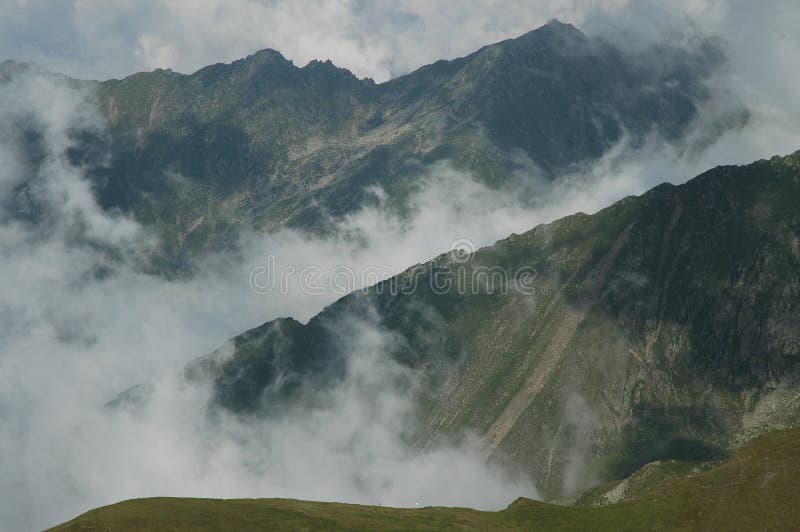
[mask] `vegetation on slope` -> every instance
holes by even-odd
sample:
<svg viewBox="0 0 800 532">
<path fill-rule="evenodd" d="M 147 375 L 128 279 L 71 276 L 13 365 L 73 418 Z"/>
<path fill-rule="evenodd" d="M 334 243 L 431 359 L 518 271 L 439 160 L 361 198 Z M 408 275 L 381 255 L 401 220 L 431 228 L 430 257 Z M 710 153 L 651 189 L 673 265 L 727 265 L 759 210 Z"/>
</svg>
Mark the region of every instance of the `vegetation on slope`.
<svg viewBox="0 0 800 532">
<path fill-rule="evenodd" d="M 626 199 L 594 215 L 577 214 L 501 241 L 456 264 L 448 254 L 374 287 L 342 298 L 304 325 L 289 319 L 273 321 L 236 338 L 233 357 L 222 359 L 206 356 L 190 366 L 191 378 L 212 378 L 216 392 L 215 405 L 245 415 L 274 415 L 306 391 L 334 386 L 347 374 L 348 354 L 341 346 L 352 331 L 341 326 L 348 318 L 373 323 L 393 338 L 384 353 L 418 373 L 419 419 L 410 438 L 422 447 L 468 430 L 481 434 L 483 455 L 529 472 L 547 498 L 573 497 L 596 482 L 624 478 L 644 464 L 657 460 L 709 461 L 723 458 L 727 450 L 766 430 L 793 426 L 798 418 L 797 377 L 800 365 L 800 251 L 800 208 L 800 153 L 745 166 L 716 168 L 681 186 L 662 185 L 640 197 Z M 479 268 L 498 268 L 510 274 L 524 267 L 537 271 L 529 293 L 471 280 Z M 452 267 L 465 269 L 466 285 L 442 292 L 432 289 L 433 276 Z M 393 294 L 390 286 L 417 281 L 414 291 Z"/>
</svg>

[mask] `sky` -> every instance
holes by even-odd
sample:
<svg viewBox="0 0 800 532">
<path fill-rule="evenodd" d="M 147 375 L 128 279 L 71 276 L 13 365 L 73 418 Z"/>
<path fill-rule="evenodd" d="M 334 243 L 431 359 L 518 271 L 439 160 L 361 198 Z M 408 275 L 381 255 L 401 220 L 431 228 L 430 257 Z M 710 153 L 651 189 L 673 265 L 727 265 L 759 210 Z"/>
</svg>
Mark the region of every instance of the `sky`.
<svg viewBox="0 0 800 532">
<path fill-rule="evenodd" d="M 627 48 L 665 39 L 690 45 L 696 34 L 720 37 L 730 61 L 713 85 L 720 103 L 731 97 L 753 113 L 746 128 L 730 131 L 700 152 L 688 152 L 655 140 L 633 151 L 623 141 L 592 167 L 563 178 L 533 204 L 482 185 L 443 162 L 429 167 L 425 185 L 412 200 L 415 216 L 401 221 L 378 204 L 336 221 L 341 234 L 360 234 L 359 244 L 335 238 L 313 238 L 290 231 L 243 236 L 245 257 L 208 256 L 193 279 L 177 283 L 144 274 L 135 267 L 137 257 L 148 251 L 154 237 L 132 219 L 100 210 L 80 169 L 68 164 L 69 131 L 77 126 L 103 131 L 105 123 L 80 90 L 34 74 L 0 89 L 0 278 L 5 283 L 0 291 L 0 457 L 0 489 L 0 521 L 15 530 L 40 529 L 98 505 L 144 495 L 283 496 L 414 506 L 417 502 L 501 508 L 519 495 L 536 496 L 536 487 L 487 467 L 466 446 L 447 447 L 416 456 L 398 442 L 411 406 L 401 391 L 386 385 L 399 376 L 413 382 L 414 376 L 378 356 L 389 339 L 374 323 L 346 323 L 341 328 L 360 331 L 350 336 L 351 373 L 331 398 L 329 409 L 257 426 L 229 419 L 221 426 L 207 427 L 202 412 L 210 390 L 185 387 L 179 376 L 186 362 L 223 345 L 232 336 L 275 317 L 291 315 L 305 321 L 342 294 L 308 295 L 294 288 L 285 294 L 255 295 L 248 284 L 249 272 L 274 254 L 282 265 L 361 268 L 388 265 L 399 270 L 446 251 L 453 242 L 467 239 L 477 247 L 576 211 L 594 212 L 629 194 L 638 194 L 663 181 L 680 183 L 719 163 L 740 163 L 800 149 L 800 103 L 797 99 L 800 11 L 793 2 L 756 3 L 691 0 L 685 2 L 540 0 L 530 1 L 270 1 L 0 1 L 0 59 L 26 60 L 80 78 L 103 79 L 161 67 L 188 73 L 213 62 L 230 61 L 266 47 L 277 49 L 297 64 L 328 58 L 362 76 L 382 81 L 439 59 L 461 56 L 489 43 L 524 33 L 556 17 Z M 6 216 L 12 187 L 26 178 L 35 183 L 31 195 L 50 213 L 43 226 L 32 227 Z M 111 415 L 101 406 L 123 389 L 140 382 L 154 383 L 156 402 L 143 412 Z M 20 132 L 10 126 L 22 116 L 42 131 L 46 162 L 36 176 L 27 176 Z M 716 113 L 713 105 L 704 108 L 696 128 L 698 136 Z M 112 265 L 97 249 L 116 248 L 123 260 Z M 442 483 L 455 469 L 462 473 L 456 482 Z M 96 278 L 97 267 L 110 267 L 112 274 Z"/>
<path fill-rule="evenodd" d="M 751 32 L 773 32 L 772 45 L 796 47 L 797 11 L 789 0 L 756 5 L 746 1 L 699 0 L 657 2 L 650 0 L 466 0 L 459 2 L 411 0 L 385 1 L 333 0 L 329 1 L 221 0 L 141 0 L 4 0 L 0 5 L 0 54 L 3 58 L 34 62 L 75 77 L 98 79 L 124 76 L 137 71 L 165 68 L 187 73 L 217 62 L 228 62 L 264 48 L 276 49 L 300 66 L 313 59 L 329 59 L 361 76 L 383 81 L 439 59 L 463 56 L 484 45 L 525 33 L 556 17 L 594 34 L 615 26 L 626 34 L 637 31 L 642 38 L 653 38 L 681 27 L 699 26 L 712 33 L 724 35 L 743 47 L 753 43 Z"/>
<path fill-rule="evenodd" d="M 617 5 L 619 1 L 588 2 L 560 1 L 511 2 L 506 0 L 453 2 L 336 0 L 324 2 L 300 1 L 239 0 L 173 1 L 151 0 L 72 1 L 10 0 L 0 6 L 0 49 L 7 58 L 37 62 L 74 76 L 96 79 L 123 76 L 137 71 L 162 67 L 188 73 L 215 62 L 228 62 L 264 48 L 275 48 L 301 66 L 313 59 L 327 59 L 360 75 L 382 81 L 433 61 L 466 54 L 483 45 L 529 31 L 556 17 L 580 23 L 595 6 Z"/>
</svg>

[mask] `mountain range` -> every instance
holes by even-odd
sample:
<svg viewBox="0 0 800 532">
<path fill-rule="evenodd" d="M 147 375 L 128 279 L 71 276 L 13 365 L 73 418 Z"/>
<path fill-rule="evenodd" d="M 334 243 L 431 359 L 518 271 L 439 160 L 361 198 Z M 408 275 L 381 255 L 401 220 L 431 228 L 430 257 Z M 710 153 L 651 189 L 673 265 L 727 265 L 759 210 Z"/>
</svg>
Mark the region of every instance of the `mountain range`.
<svg viewBox="0 0 800 532">
<path fill-rule="evenodd" d="M 336 387 L 348 374 L 347 336 L 359 335 L 358 326 L 375 327 L 386 336 L 385 355 L 413 372 L 414 427 L 404 437 L 419 449 L 478 433 L 480 451 L 488 459 L 531 475 L 542 494 L 549 499 L 569 498 L 599 481 L 621 478 L 654 459 L 712 460 L 764 430 L 791 425 L 797 414 L 794 399 L 800 329 L 793 320 L 799 287 L 798 216 L 791 199 L 798 194 L 798 154 L 740 167 L 718 167 L 681 186 L 662 185 L 639 197 L 629 197 L 591 216 L 580 213 L 508 238 L 464 258 L 448 253 L 382 283 L 339 299 L 305 324 L 286 316 L 233 338 L 233 355 L 225 347 L 187 366 L 189 381 L 213 381 L 215 393 L 210 406 L 245 416 L 281 416 Z M 680 143 L 710 95 L 705 83 L 725 58 L 710 41 L 693 52 L 662 47 L 633 54 L 588 37 L 570 25 L 554 21 L 539 29 L 452 61 L 440 61 L 383 84 L 360 79 L 328 62 L 312 62 L 300 69 L 273 50 L 263 51 L 231 64 L 212 65 L 189 76 L 162 70 L 98 84 L 96 94 L 108 118 L 111 161 L 90 173 L 103 206 L 132 212 L 139 221 L 156 225 L 179 250 L 199 234 L 193 253 L 245 223 L 264 230 L 293 225 L 312 231 L 330 216 L 350 212 L 369 200 L 369 186 L 378 184 L 400 203 L 426 165 L 444 158 L 492 187 L 518 187 L 522 168 L 557 180 L 570 168 L 596 160 L 626 135 L 634 145 L 655 132 L 664 142 Z M 530 285 L 522 292 L 513 273 L 528 268 Z M 449 290 L 435 289 L 443 273 L 452 276 Z M 733 127 L 748 115 L 742 110 L 724 127 Z M 116 401 L 139 398 L 139 386 Z"/>
<path fill-rule="evenodd" d="M 800 354 L 800 325 L 795 318 L 800 300 L 800 215 L 795 200 L 800 194 L 800 157 L 799 153 L 743 166 L 715 168 L 680 186 L 664 184 L 639 197 L 629 197 L 593 215 L 577 214 L 505 239 L 464 258 L 453 251 L 363 291 L 357 291 L 332 304 L 304 325 L 288 317 L 269 322 L 233 339 L 233 353 L 225 348 L 188 365 L 189 380 L 212 379 L 215 393 L 211 406 L 248 416 L 283 415 L 292 406 L 341 382 L 348 373 L 348 338 L 369 323 L 389 338 L 384 354 L 415 372 L 421 385 L 409 389 L 417 406 L 417 422 L 408 440 L 423 448 L 467 432 L 479 434 L 482 455 L 530 474 L 546 498 L 569 498 L 599 480 L 619 479 L 654 459 L 717 460 L 736 446 L 765 431 L 794 425 L 800 414 L 797 401 Z M 527 280 L 509 273 L 528 272 Z"/>
<path fill-rule="evenodd" d="M 613 522 L 640 523 L 623 511 L 645 507 L 648 521 L 667 511 L 635 494 L 682 497 L 703 492 L 695 483 L 736 476 L 735 458 L 757 448 L 779 449 L 795 432 L 762 434 L 796 426 L 800 412 L 800 209 L 800 151 L 741 166 L 718 166 L 681 185 L 662 184 L 641 195 L 627 197 L 594 214 L 577 213 L 505 238 L 473 252 L 450 251 L 333 302 L 304 324 L 288 315 L 262 324 L 186 365 L 181 384 L 211 387 L 206 423 L 230 416 L 247 421 L 289 418 L 300 410 L 320 409 L 354 371 L 353 341 L 369 334 L 380 341 L 366 347 L 399 369 L 390 384 L 413 408 L 400 436 L 411 449 L 425 451 L 457 442 L 499 468 L 531 478 L 543 499 L 593 507 L 569 515 L 579 521 L 591 514 Z M 718 43 L 707 39 L 692 47 L 655 45 L 627 51 L 554 20 L 543 27 L 452 60 L 442 60 L 381 84 L 324 61 L 299 67 L 272 49 L 187 74 L 160 69 L 106 82 L 57 78 L 85 95 L 105 127 L 71 130 L 70 164 L 82 170 L 102 210 L 127 215 L 158 236 L 158 247 L 145 268 L 148 274 L 191 277 L 196 258 L 237 247 L 243 231 L 271 232 L 291 227 L 302 234 L 329 234 L 333 221 L 382 199 L 400 214 L 432 165 L 444 161 L 486 187 L 516 194 L 523 203 L 534 203 L 545 188 L 598 162 L 620 145 L 635 149 L 654 141 L 688 152 L 747 122 L 749 110 L 735 105 L 714 116 L 712 81 L 727 61 Z M 517 526 L 517 519 L 545 519 L 561 510 L 523 499 L 497 515 L 447 513 L 443 518 Z M 23 118 L 19 123 L 27 166 L 42 166 L 42 132 Z M 336 520 L 325 513 L 351 510 L 272 501 L 270 513 Z M 36 219 L 28 182 L 15 183 L 12 196 L 20 207 L 2 214 Z M 106 405 L 112 410 L 151 401 L 148 384 L 125 391 Z M 0 66 L 0 86 L 36 68 L 8 61 Z M 780 440 L 778 445 L 737 449 L 758 437 L 755 444 Z M 151 500 L 157 514 L 174 502 Z M 760 464 L 746 482 L 767 477 Z"/>
<path fill-rule="evenodd" d="M 86 91 L 107 124 L 101 131 L 76 131 L 70 159 L 83 168 L 102 207 L 132 215 L 141 224 L 154 228 L 164 243 L 159 267 L 178 272 L 188 268 L 191 257 L 232 246 L 242 228 L 269 231 L 289 226 L 324 233 L 330 220 L 375 201 L 374 189 L 379 186 L 399 209 L 431 163 L 445 160 L 484 184 L 516 190 L 526 200 L 539 194 L 530 177 L 535 175 L 541 185 L 594 161 L 623 141 L 634 147 L 654 136 L 679 146 L 711 94 L 707 81 L 726 63 L 722 50 L 711 38 L 691 48 L 654 45 L 642 50 L 624 51 L 598 38 L 589 38 L 573 26 L 555 20 L 535 31 L 482 48 L 464 58 L 437 62 L 381 84 L 361 78 L 328 62 L 312 61 L 301 69 L 274 50 L 263 50 L 233 63 L 212 65 L 188 75 L 160 69 L 102 82 L 68 81 Z M 719 116 L 707 133 L 711 138 L 748 120 L 745 108 L 735 108 Z M 0 70 L 0 79 L 9 79 L 29 66 L 6 62 Z"/>
</svg>

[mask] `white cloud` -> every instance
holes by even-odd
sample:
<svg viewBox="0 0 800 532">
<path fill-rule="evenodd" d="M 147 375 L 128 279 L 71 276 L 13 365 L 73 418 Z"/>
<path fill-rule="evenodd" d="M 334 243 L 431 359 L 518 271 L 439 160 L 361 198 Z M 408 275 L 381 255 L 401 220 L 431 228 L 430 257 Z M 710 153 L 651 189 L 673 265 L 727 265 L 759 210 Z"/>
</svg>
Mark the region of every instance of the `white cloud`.
<svg viewBox="0 0 800 532">
<path fill-rule="evenodd" d="M 557 16 L 580 24 L 591 9 L 621 6 L 625 1 L 526 1 L 510 0 L 451 2 L 329 0 L 321 2 L 311 1 L 208 0 L 203 2 L 148 0 L 141 2 L 84 0 L 53 2 L 32 0 L 24 5 L 12 4 L 0 9 L 5 16 L 0 23 L 3 49 L 15 59 L 38 61 L 69 74 L 93 78 L 117 77 L 159 65 L 188 73 L 208 64 L 236 59 L 268 46 L 278 50 L 301 66 L 313 59 L 328 59 L 357 73 L 381 81 L 436 60 L 464 55 L 486 44 L 529 31 Z M 61 38 L 54 40 L 53 28 Z"/>
<path fill-rule="evenodd" d="M 402 504 L 425 503 L 502 505 L 531 487 L 503 480 L 461 448 L 413 456 L 394 437 L 409 405 L 393 392 L 377 398 L 378 411 L 364 412 L 364 394 L 402 370 L 378 356 L 386 339 L 372 324 L 361 324 L 361 343 L 352 346 L 354 377 L 337 390 L 330 410 L 258 426 L 228 420 L 221 431 L 210 431 L 202 415 L 208 390 L 183 387 L 176 376 L 190 358 L 208 352 L 242 330 L 278 316 L 309 318 L 337 296 L 329 292 L 315 298 L 297 292 L 260 298 L 248 290 L 248 273 L 269 254 L 297 267 L 314 264 L 329 272 L 336 266 L 390 265 L 399 270 L 446 250 L 454 240 L 465 237 L 480 245 L 576 211 L 592 212 L 627 194 L 639 193 L 662 181 L 680 182 L 715 164 L 745 161 L 800 148 L 798 105 L 795 101 L 798 11 L 787 2 L 760 9 L 746 3 L 694 2 L 681 9 L 619 2 L 466 3 L 254 2 L 31 2 L 0 3 L 0 47 L 11 55 L 89 77 L 119 76 L 137 69 L 164 66 L 189 71 L 215 61 L 233 59 L 269 45 L 299 63 L 326 56 L 362 75 L 383 79 L 441 57 L 462 55 L 485 43 L 518 34 L 555 17 L 582 23 L 597 33 L 624 22 L 650 36 L 649 22 L 691 18 L 703 29 L 720 33 L 728 42 L 732 67 L 723 80 L 755 113 L 749 127 L 728 133 L 703 152 L 683 151 L 655 140 L 634 153 L 623 143 L 594 166 L 551 185 L 526 175 L 537 201 L 521 201 L 517 193 L 487 189 L 443 163 L 429 168 L 428 184 L 413 201 L 417 211 L 411 220 L 400 220 L 378 206 L 337 221 L 341 235 L 360 235 L 361 239 L 312 239 L 293 232 L 245 236 L 245 257 L 211 256 L 192 280 L 172 283 L 140 273 L 127 258 L 147 249 L 150 236 L 132 221 L 99 210 L 80 171 L 66 162 L 70 130 L 77 125 L 102 130 L 103 123 L 81 94 L 50 78 L 36 76 L 0 87 L 0 310 L 0 455 L 14 459 L 0 461 L 0 521 L 13 528 L 43 527 L 91 507 L 127 497 L 151 495 L 288 496 Z M 141 415 L 108 415 L 99 407 L 120 390 L 138 382 L 155 382 L 155 406 Z M 42 227 L 8 219 L 5 211 L 16 184 L 33 182 L 32 194 L 52 219 Z M 15 125 L 22 118 L 29 119 L 43 135 L 46 157 L 37 174 L 31 176 Z M 451 482 L 461 491 L 448 491 L 437 481 L 457 468 L 465 475 Z M 122 248 L 122 259 L 108 258 L 97 246 Z M 364 442 L 351 452 L 340 451 L 355 435 Z M 495 499 L 487 499 L 486 478 L 497 491 Z"/>
<path fill-rule="evenodd" d="M 43 528 L 92 507 L 126 498 L 157 494 L 225 497 L 286 496 L 404 505 L 455 504 L 500 508 L 520 494 L 536 495 L 529 482 L 507 480 L 468 449 L 451 447 L 416 453 L 401 442 L 411 409 L 409 398 L 390 384 L 408 372 L 383 356 L 390 338 L 370 323 L 357 323 L 359 334 L 346 336 L 351 376 L 330 396 L 329 407 L 266 423 L 243 423 L 230 418 L 212 426 L 204 414 L 208 390 L 186 386 L 179 376 L 186 362 L 209 351 L 243 329 L 283 314 L 309 317 L 337 296 L 331 292 L 315 298 L 292 292 L 279 297 L 260 297 L 250 292 L 247 272 L 256 259 L 219 256 L 210 258 L 191 281 L 172 282 L 139 272 L 130 258 L 146 251 L 150 241 L 146 231 L 127 218 L 107 214 L 97 206 L 79 169 L 66 162 L 74 127 L 102 128 L 102 122 L 87 104 L 87 95 L 66 86 L 58 79 L 33 73 L 0 86 L 0 124 L 6 126 L 0 151 L 19 163 L 3 169 L 5 183 L 2 205 L 13 207 L 29 199 L 45 218 L 23 221 L 0 212 L 0 278 L 4 279 L 0 308 L 0 455 L 14 459 L 0 461 L 0 522 L 12 529 Z M 382 256 L 401 265 L 430 252 L 428 245 L 387 253 L 388 247 L 371 246 L 384 236 L 372 230 L 366 248 L 336 240 L 308 240 L 294 233 L 249 238 L 250 258 L 270 252 L 297 264 L 361 264 Z M 139 414 L 105 412 L 101 406 L 120 391 L 137 382 L 152 382 L 155 390 L 152 407 Z M 23 146 L 10 134 L 23 118 L 42 136 L 43 157 L 38 165 L 25 164 Z M 32 184 L 25 200 L 17 198 L 15 184 Z M 362 218 L 342 222 L 355 229 L 367 228 Z M 379 231 L 400 233 L 390 220 Z M 379 212 L 367 212 L 362 216 L 378 220 Z"/>
<path fill-rule="evenodd" d="M 296 289 L 262 298 L 249 291 L 248 274 L 269 252 L 288 265 L 317 265 L 326 273 L 341 265 L 357 270 L 367 265 L 388 265 L 400 270 L 446 250 L 454 240 L 465 237 L 480 245 L 577 209 L 591 210 L 644 183 L 609 160 L 615 177 L 607 178 L 600 169 L 591 186 L 567 190 L 540 188 L 545 208 L 532 210 L 512 195 L 481 186 L 444 164 L 429 168 L 428 184 L 413 201 L 415 217 L 402 221 L 378 205 L 338 221 L 339 236 L 314 239 L 292 232 L 244 237 L 245 257 L 211 256 L 190 281 L 171 282 L 139 272 L 129 259 L 149 246 L 148 233 L 129 219 L 104 213 L 94 202 L 80 170 L 65 161 L 75 125 L 102 129 L 103 123 L 87 104 L 87 95 L 65 86 L 55 78 L 33 75 L 0 87 L 0 124 L 8 125 L 0 149 L 6 156 L 22 161 L 21 145 L 9 133 L 23 116 L 42 133 L 45 157 L 37 168 L 20 163 L 3 169 L 6 183 L 34 183 L 31 195 L 48 218 L 36 224 L 3 217 L 0 226 L 0 277 L 6 281 L 0 302 L 2 342 L 0 356 L 0 454 L 16 458 L 0 463 L 0 476 L 7 495 L 0 503 L 0 519 L 16 528 L 43 527 L 93 506 L 143 495 L 287 496 L 398 504 L 430 503 L 501 507 L 520 494 L 535 494 L 525 483 L 508 482 L 462 447 L 415 454 L 403 446 L 399 437 L 411 406 L 401 393 L 393 393 L 386 379 L 405 370 L 380 357 L 386 337 L 365 322 L 349 347 L 355 373 L 332 397 L 330 409 L 256 426 L 229 421 L 222 427 L 208 427 L 203 414 L 207 391 L 184 387 L 177 376 L 187 361 L 222 344 L 230 336 L 275 317 L 290 315 L 306 320 L 339 295 L 330 291 L 311 297 Z M 154 382 L 156 391 L 153 407 L 141 416 L 109 415 L 100 407 L 118 392 L 138 382 Z M 122 249 L 122 260 L 106 256 L 104 247 Z M 5 188 L 4 205 L 13 203 L 12 186 Z M 456 468 L 464 476 L 442 486 Z M 360 411 L 367 402 L 379 406 L 368 413 Z M 354 449 L 343 448 L 345 441 L 362 442 Z"/>
<path fill-rule="evenodd" d="M 143 59 L 147 70 L 152 70 L 158 68 L 170 68 L 177 64 L 179 56 L 177 49 L 172 45 L 157 36 L 146 34 L 138 38 L 138 44 L 135 54 Z"/>
</svg>

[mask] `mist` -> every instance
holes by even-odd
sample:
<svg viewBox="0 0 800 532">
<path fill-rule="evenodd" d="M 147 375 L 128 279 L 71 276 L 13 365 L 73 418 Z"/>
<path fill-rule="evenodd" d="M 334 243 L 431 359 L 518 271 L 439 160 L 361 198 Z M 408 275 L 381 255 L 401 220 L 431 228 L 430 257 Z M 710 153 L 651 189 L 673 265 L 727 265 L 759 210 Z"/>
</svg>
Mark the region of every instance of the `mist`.
<svg viewBox="0 0 800 532">
<path fill-rule="evenodd" d="M 224 497 L 290 497 L 404 506 L 439 504 L 501 509 L 519 495 L 536 496 L 536 490 L 526 478 L 514 478 L 483 463 L 469 445 L 414 451 L 402 439 L 413 421 L 412 392 L 416 376 L 385 357 L 387 342 L 399 341 L 372 323 L 341 324 L 343 348 L 348 354 L 348 374 L 319 407 L 277 419 L 256 422 L 225 416 L 209 421 L 206 411 L 211 389 L 186 383 L 181 372 L 188 361 L 211 351 L 242 330 L 283 314 L 306 319 L 341 295 L 331 291 L 309 295 L 298 289 L 266 295 L 254 294 L 248 282 L 249 270 L 266 251 L 294 264 L 315 264 L 327 272 L 337 265 L 364 265 L 379 258 L 400 266 L 429 255 L 443 243 L 415 244 L 413 231 L 393 253 L 385 238 L 406 233 L 400 220 L 380 218 L 380 207 L 341 221 L 343 233 L 361 232 L 360 238 L 311 239 L 295 233 L 242 236 L 249 258 L 223 254 L 207 258 L 191 280 L 171 281 L 142 272 L 139 260 L 153 249 L 155 237 L 128 217 L 98 208 L 81 168 L 69 164 L 68 155 L 76 129 L 102 129 L 105 125 L 89 103 L 90 95 L 53 76 L 32 70 L 2 85 L 0 101 L 4 171 L 0 244 L 2 343 L 0 349 L 0 451 L 4 457 L 0 470 L 5 497 L 0 505 L 0 520 L 13 530 L 36 529 L 55 524 L 90 508 L 128 498 L 157 495 Z M 136 383 L 149 383 L 154 393 L 141 409 L 108 410 L 104 404 Z M 40 152 L 32 165 L 20 128 L 35 132 Z"/>
<path fill-rule="evenodd" d="M 358 284 L 335 288 L 331 276 L 340 266 L 358 272 L 375 266 L 398 272 L 465 242 L 476 248 L 575 212 L 594 212 L 627 195 L 639 194 L 662 182 L 680 183 L 717 164 L 739 164 L 800 149 L 800 108 L 794 96 L 796 70 L 789 67 L 797 56 L 796 17 L 787 12 L 773 20 L 782 31 L 764 32 L 763 15 L 737 2 L 728 7 L 710 2 L 693 14 L 696 26 L 722 35 L 729 58 L 727 69 L 709 82 L 715 105 L 704 107 L 686 140 L 671 145 L 656 137 L 633 149 L 625 138 L 599 161 L 552 182 L 538 177 L 534 164 L 521 171 L 525 191 L 489 188 L 445 162 L 430 166 L 418 192 L 409 200 L 413 216 L 401 217 L 386 205 L 381 190 L 375 188 L 376 204 L 332 222 L 332 236 L 315 238 L 289 229 L 273 234 L 242 234 L 239 254 L 220 254 L 203 259 L 191 280 L 170 281 L 143 272 L 138 264 L 155 246 L 155 236 L 130 218 L 98 208 L 81 168 L 68 163 L 74 130 L 106 128 L 89 95 L 59 78 L 35 71 L 0 84 L 0 451 L 0 485 L 6 495 L 0 502 L 0 521 L 13 530 L 42 528 L 70 518 L 90 508 L 128 498 L 159 495 L 222 497 L 290 497 L 400 506 L 455 505 L 498 510 L 519 496 L 537 496 L 529 479 L 486 465 L 469 442 L 419 451 L 404 444 L 403 436 L 413 424 L 414 373 L 382 355 L 396 338 L 372 321 L 338 323 L 348 360 L 348 376 L 325 397 L 324 406 L 254 423 L 227 415 L 210 422 L 205 413 L 211 389 L 186 383 L 181 374 L 187 362 L 220 346 L 237 333 L 283 315 L 305 321 Z M 588 30 L 600 34 L 621 26 L 639 30 L 642 39 L 674 31 L 686 12 L 648 5 L 582 13 Z M 278 268 L 316 266 L 322 273 L 322 293 L 310 293 L 292 279 L 287 289 L 255 294 L 249 281 L 253 270 L 266 264 L 271 255 Z M 102 405 L 137 383 L 152 383 L 153 395 L 142 408 L 110 411 Z M 363 73 L 383 76 L 412 66 L 410 59 L 369 58 Z M 744 105 L 751 113 L 746 123 L 716 136 L 718 122 L 731 111 L 728 103 Z M 26 128 L 37 133 L 40 164 L 33 165 L 24 145 Z M 647 32 L 641 21 L 662 20 L 658 32 Z M 569 474 L 581 477 L 578 465 Z"/>
</svg>

